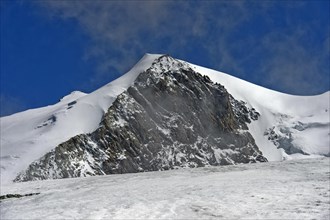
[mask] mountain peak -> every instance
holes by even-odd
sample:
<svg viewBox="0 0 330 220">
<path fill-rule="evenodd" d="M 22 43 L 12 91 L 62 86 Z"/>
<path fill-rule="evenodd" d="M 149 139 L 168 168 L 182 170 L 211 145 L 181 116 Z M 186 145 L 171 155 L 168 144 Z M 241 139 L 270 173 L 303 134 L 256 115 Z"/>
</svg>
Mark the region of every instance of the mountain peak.
<svg viewBox="0 0 330 220">
<path fill-rule="evenodd" d="M 96 175 L 173 169 L 177 167 L 197 167 L 209 165 L 225 165 L 238 163 L 263 162 L 268 161 L 262 155 L 249 132 L 247 125 L 252 120 L 257 120 L 259 113 L 253 112 L 242 103 L 233 99 L 223 86 L 213 83 L 206 77 L 190 69 L 189 65 L 168 56 L 161 56 L 155 60 L 150 68 L 139 74 L 133 85 L 116 97 L 116 99 L 104 114 L 98 128 L 90 134 L 80 134 L 59 145 L 53 150 L 37 161 L 33 162 L 26 171 L 17 176 L 16 181 L 25 181 L 41 179 L 74 177 Z"/>
<path fill-rule="evenodd" d="M 60 99 L 60 102 L 70 102 L 82 97 L 88 94 L 80 91 L 74 91 L 72 92 L 68 95 L 67 95 Z"/>
<path fill-rule="evenodd" d="M 137 154 L 129 146 L 139 139 L 122 139 L 121 135 L 142 135 L 139 140 L 143 143 L 149 140 L 152 133 L 157 133 L 156 140 L 148 146 L 146 154 L 154 154 L 155 149 L 163 147 L 158 141 L 167 140 L 166 147 L 159 156 L 161 160 L 165 154 L 180 158 L 182 154 L 177 154 L 180 147 L 185 146 L 185 154 L 199 151 L 199 147 L 206 148 L 213 142 L 221 141 L 225 137 L 207 138 L 208 128 L 216 125 L 220 128 L 226 128 L 229 133 L 235 128 L 234 135 L 242 136 L 242 132 L 249 132 L 248 138 L 254 152 L 258 152 L 257 146 L 266 158 L 272 161 L 287 158 L 297 158 L 293 153 L 298 152 L 298 156 L 315 155 L 329 155 L 329 144 L 328 131 L 330 124 L 328 111 L 329 107 L 329 92 L 319 96 L 302 97 L 283 94 L 250 83 L 220 72 L 185 62 L 163 54 L 145 54 L 131 70 L 119 78 L 89 94 L 75 92 L 65 97 L 57 104 L 38 109 L 34 109 L 1 118 L 1 182 L 13 180 L 19 172 L 26 170 L 28 166 L 50 152 L 54 152 L 57 147 L 78 135 L 85 138 L 81 149 L 96 152 L 101 156 L 110 156 L 117 164 L 118 160 L 127 163 L 125 152 L 117 151 L 118 155 L 112 155 L 102 149 L 96 149 L 97 135 L 102 133 L 96 133 L 92 136 L 88 135 L 100 128 L 101 123 L 107 115 L 111 118 L 113 132 L 108 135 L 115 135 L 128 145 L 126 151 L 133 155 Z M 236 150 L 237 143 L 231 143 L 220 147 L 233 147 L 224 151 L 217 151 L 215 159 L 211 153 L 206 161 L 211 160 L 221 164 L 221 159 L 227 155 L 227 163 L 239 147 Z M 197 138 L 196 149 L 191 150 L 190 142 L 185 145 L 174 145 L 180 142 L 171 143 L 167 136 L 170 134 L 177 135 L 176 139 L 187 142 L 196 139 L 196 135 L 204 132 L 203 140 Z M 201 161 L 201 152 L 193 155 L 196 161 Z M 253 119 L 245 128 L 241 122 Z M 172 117 L 169 110 L 178 112 L 177 117 Z M 86 159 L 89 154 L 84 154 L 77 163 Z M 143 130 L 140 126 L 151 125 L 155 122 L 159 122 Z M 200 123 L 205 128 L 196 133 L 195 128 L 201 128 Z M 178 163 L 187 163 L 193 159 L 189 158 Z M 255 159 L 258 159 L 247 149 L 247 153 Z M 117 132 L 126 126 L 125 133 Z M 139 167 L 131 167 L 130 170 L 139 170 Z M 235 120 L 239 122 L 241 128 L 237 127 Z M 110 114 L 111 109 L 119 114 Z M 261 117 L 255 117 L 259 112 Z M 139 160 L 144 160 L 141 154 Z M 135 110 L 131 107 L 135 103 Z M 250 138 L 251 134 L 256 142 Z M 87 163 L 84 169 L 89 168 Z M 219 147 L 215 144 L 215 150 Z M 159 164 L 156 160 L 154 165 Z M 167 163 L 168 159 L 162 162 Z M 153 122 L 149 120 L 153 117 Z M 146 120 L 151 123 L 146 124 Z"/>
<path fill-rule="evenodd" d="M 152 70 L 159 73 L 170 72 L 178 71 L 181 69 L 191 69 L 191 67 L 187 62 L 181 61 L 178 60 L 170 56 L 171 55 L 165 54 L 167 55 L 163 55 L 156 58 L 152 64 L 151 67 Z"/>
</svg>

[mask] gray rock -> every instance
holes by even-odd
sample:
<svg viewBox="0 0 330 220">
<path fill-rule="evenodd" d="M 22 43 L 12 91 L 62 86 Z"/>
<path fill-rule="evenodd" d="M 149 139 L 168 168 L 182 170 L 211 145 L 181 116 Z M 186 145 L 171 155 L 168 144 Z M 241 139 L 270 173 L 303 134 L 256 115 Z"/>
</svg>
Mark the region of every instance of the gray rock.
<svg viewBox="0 0 330 220">
<path fill-rule="evenodd" d="M 30 165 L 27 170 L 18 175 L 15 181 L 25 181 L 41 179 L 77 177 L 84 176 L 163 170 L 173 169 L 179 167 L 199 167 L 209 165 L 224 165 L 241 163 L 262 162 L 267 161 L 258 148 L 252 136 L 248 131 L 247 123 L 258 119 L 260 114 L 253 109 L 248 109 L 244 102 L 235 100 L 222 85 L 213 83 L 209 78 L 196 72 L 185 63 L 176 60 L 168 56 L 162 56 L 154 62 L 152 66 L 138 76 L 133 86 L 129 87 L 127 91 L 119 95 L 105 114 L 98 129 L 90 134 L 83 134 L 76 136 L 61 144 L 41 158 Z"/>
</svg>

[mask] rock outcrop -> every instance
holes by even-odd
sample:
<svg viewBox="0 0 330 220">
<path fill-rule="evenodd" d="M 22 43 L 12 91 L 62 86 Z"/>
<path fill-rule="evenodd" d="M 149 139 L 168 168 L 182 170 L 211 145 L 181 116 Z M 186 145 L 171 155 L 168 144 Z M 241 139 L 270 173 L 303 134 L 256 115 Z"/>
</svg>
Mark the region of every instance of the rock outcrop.
<svg viewBox="0 0 330 220">
<path fill-rule="evenodd" d="M 245 103 L 234 99 L 223 86 L 196 72 L 187 64 L 167 56 L 162 56 L 154 62 L 150 68 L 140 74 L 133 85 L 126 91 L 118 96 L 115 102 L 111 105 L 100 123 L 99 128 L 92 133 L 78 135 L 61 144 L 38 160 L 34 162 L 23 172 L 18 175 L 15 181 L 26 181 L 40 179 L 77 177 L 84 176 L 163 170 L 172 169 L 180 167 L 198 167 L 212 165 L 224 165 L 241 163 L 262 162 L 268 161 L 262 154 L 248 130 L 247 123 L 258 119 L 260 113 L 246 107 Z"/>
</svg>

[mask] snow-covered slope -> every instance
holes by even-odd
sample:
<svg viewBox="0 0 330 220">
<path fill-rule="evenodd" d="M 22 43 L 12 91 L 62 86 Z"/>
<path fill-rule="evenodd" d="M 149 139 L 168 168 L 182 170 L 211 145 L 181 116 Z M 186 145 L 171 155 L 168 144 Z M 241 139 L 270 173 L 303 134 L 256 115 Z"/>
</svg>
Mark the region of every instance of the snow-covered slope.
<svg viewBox="0 0 330 220">
<path fill-rule="evenodd" d="M 127 73 L 118 79 L 89 94 L 75 92 L 61 99 L 60 103 L 42 108 L 30 110 L 1 118 L 1 182 L 3 183 L 14 179 L 19 172 L 27 168 L 30 163 L 39 158 L 61 143 L 78 134 L 92 132 L 97 129 L 104 114 L 118 96 L 134 83 L 139 74 L 149 68 L 155 60 L 161 56 L 147 54 Z M 330 92 L 315 96 L 294 96 L 281 93 L 258 86 L 223 73 L 181 61 L 191 66 L 193 70 L 209 77 L 213 81 L 222 84 L 235 99 L 245 101 L 250 108 L 254 108 L 262 115 L 259 119 L 249 124 L 249 128 L 258 146 L 269 160 L 280 160 L 284 158 L 301 157 L 302 153 L 316 155 L 329 155 L 329 100 Z"/>
<path fill-rule="evenodd" d="M 156 219 L 285 219 L 313 219 L 328 220 L 330 216 L 329 207 L 330 202 L 329 167 L 329 158 L 301 160 L 228 166 L 173 170 L 162 172 L 154 172 L 79 178 L 18 183 L 6 186 L 1 189 L 1 195 L 39 193 L 41 194 L 17 198 L 2 199 L 0 205 L 1 209 L 0 218 L 5 219 Z"/>
<path fill-rule="evenodd" d="M 89 94 L 78 92 L 74 92 L 69 95 L 62 98 L 60 102 L 54 105 L 36 109 L 29 110 L 6 117 L 2 117 L 0 121 L 1 131 L 1 182 L 7 182 L 13 180 L 18 173 L 27 167 L 30 163 L 39 158 L 61 143 L 76 135 L 83 133 L 89 133 L 95 130 L 98 126 L 103 115 L 118 95 L 127 89 L 134 81 L 138 74 L 150 67 L 152 63 L 159 55 L 154 55 L 146 54 L 131 70 L 121 77 L 114 81 Z"/>
<path fill-rule="evenodd" d="M 282 149 L 278 150 L 271 141 L 267 140 L 269 136 L 264 135 L 266 130 L 275 127 L 275 134 L 279 136 L 291 136 L 295 146 L 304 150 L 307 154 L 329 155 L 330 149 L 330 115 L 329 111 L 330 107 L 330 91 L 316 96 L 296 96 L 282 93 L 265 88 L 217 71 L 194 65 L 193 66 L 195 71 L 208 75 L 210 79 L 225 86 L 229 93 L 233 95 L 236 99 L 245 101 L 251 107 L 255 108 L 261 115 L 260 119 L 251 123 L 249 127 L 252 134 L 255 139 L 257 144 L 264 154 L 270 160 L 281 160 L 283 157 L 288 159 L 294 157 L 294 155 L 288 156 Z M 284 130 L 288 130 L 286 133 Z"/>
</svg>

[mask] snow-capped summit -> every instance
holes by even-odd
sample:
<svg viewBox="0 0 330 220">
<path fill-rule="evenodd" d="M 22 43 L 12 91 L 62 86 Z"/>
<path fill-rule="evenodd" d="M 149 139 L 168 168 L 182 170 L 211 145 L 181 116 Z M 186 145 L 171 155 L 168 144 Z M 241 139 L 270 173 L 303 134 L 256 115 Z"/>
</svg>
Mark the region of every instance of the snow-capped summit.
<svg viewBox="0 0 330 220">
<path fill-rule="evenodd" d="M 316 96 L 293 96 L 270 90 L 220 72 L 191 64 L 165 55 L 156 55 L 146 54 L 131 70 L 116 80 L 89 94 L 74 92 L 62 98 L 60 102 L 54 105 L 30 110 L 1 118 L 1 182 L 5 183 L 13 180 L 22 181 L 40 179 L 74 177 L 80 176 L 168 169 L 185 166 L 190 167 L 254 162 L 316 156 L 330 156 L 329 149 L 329 92 Z"/>
<path fill-rule="evenodd" d="M 75 100 L 84 96 L 87 95 L 87 94 L 80 91 L 74 91 L 72 92 L 68 95 L 67 95 L 60 99 L 60 102 L 68 102 L 75 101 Z"/>
</svg>

